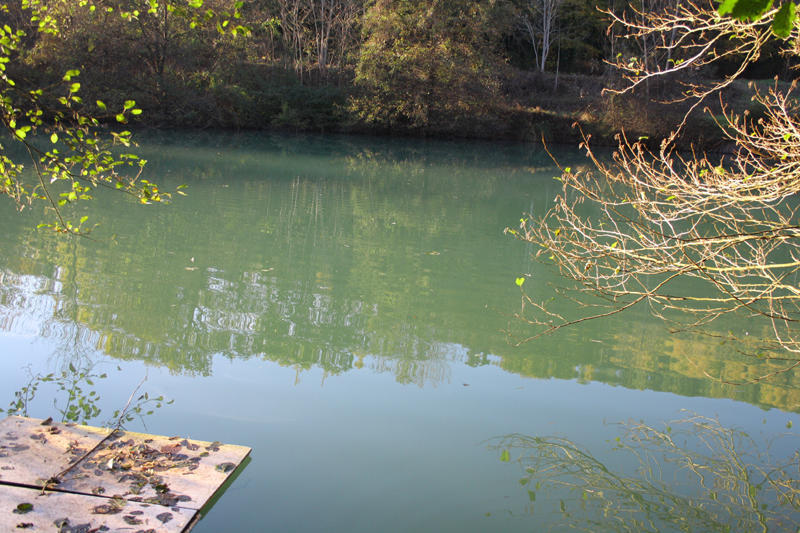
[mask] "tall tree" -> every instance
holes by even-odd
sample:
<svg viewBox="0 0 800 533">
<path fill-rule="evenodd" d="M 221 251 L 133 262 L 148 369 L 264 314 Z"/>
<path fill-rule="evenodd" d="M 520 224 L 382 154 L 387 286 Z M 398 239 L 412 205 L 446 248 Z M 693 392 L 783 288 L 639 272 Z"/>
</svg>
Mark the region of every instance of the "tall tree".
<svg viewBox="0 0 800 533">
<path fill-rule="evenodd" d="M 354 108 L 364 120 L 394 127 L 424 128 L 432 124 L 449 124 L 461 117 L 480 114 L 498 87 L 489 67 L 496 61 L 496 34 L 503 30 L 494 23 L 495 2 L 491 0 L 472 1 L 458 0 L 378 0 L 368 8 L 364 20 L 365 41 L 362 46 L 356 72 L 356 83 L 365 93 L 354 101 Z"/>
<path fill-rule="evenodd" d="M 302 82 L 306 77 L 307 71 L 314 69 L 322 79 L 327 78 L 328 70 L 332 65 L 343 66 L 355 45 L 353 41 L 363 9 L 363 0 L 277 0 L 279 22 L 283 37 L 285 49 L 291 59 L 292 66 Z"/>
<path fill-rule="evenodd" d="M 558 13 L 562 0 L 525 0 L 520 17 L 520 24 L 527 40 L 530 44 L 535 57 L 537 69 L 541 72 L 545 71 L 547 61 L 556 31 Z"/>
</svg>

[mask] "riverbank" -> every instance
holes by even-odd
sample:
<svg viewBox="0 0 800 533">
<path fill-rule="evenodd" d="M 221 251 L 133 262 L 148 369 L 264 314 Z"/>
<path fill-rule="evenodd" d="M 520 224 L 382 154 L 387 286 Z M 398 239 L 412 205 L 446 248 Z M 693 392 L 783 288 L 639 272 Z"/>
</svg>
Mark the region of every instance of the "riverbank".
<svg viewBox="0 0 800 533">
<path fill-rule="evenodd" d="M 577 145 L 587 135 L 594 146 L 617 146 L 617 137 L 623 132 L 629 140 L 643 140 L 654 148 L 681 122 L 690 104 L 679 101 L 681 85 L 669 78 L 638 91 L 618 95 L 609 90 L 621 83 L 614 75 L 563 74 L 541 73 L 506 67 L 482 79 L 454 81 L 453 85 L 432 82 L 409 89 L 400 83 L 388 87 L 360 84 L 352 71 L 330 72 L 326 78 L 307 77 L 301 84 L 295 74 L 281 67 L 258 64 L 239 64 L 224 76 L 143 78 L 140 83 L 128 84 L 123 75 L 106 69 L 90 69 L 80 74 L 82 102 L 104 102 L 100 115 L 89 103 L 85 110 L 115 126 L 116 114 L 104 110 L 121 109 L 126 101 L 134 100 L 142 113 L 128 118 L 130 127 L 163 130 L 173 129 L 278 131 L 297 133 L 348 133 L 427 138 L 462 139 Z M 719 103 L 710 102 L 708 110 L 701 107 L 692 112 L 676 144 L 680 149 L 724 150 L 727 143 L 713 116 L 721 113 Z M 25 65 L 16 65 L 15 77 L 30 87 L 57 86 L 59 69 L 32 71 Z M 746 81 L 737 81 L 728 89 L 724 100 L 734 109 L 757 115 L 758 109 L 750 109 L 753 91 Z"/>
<path fill-rule="evenodd" d="M 775 47 L 766 46 L 743 74 L 732 58 L 716 61 L 713 69 L 690 68 L 671 75 L 661 72 L 631 93 L 613 95 L 606 90 L 624 88 L 624 62 L 667 65 L 660 51 L 608 31 L 609 13 L 598 12 L 593 2 L 577 1 L 557 14 L 558 37 L 548 53 L 537 45 L 550 39 L 524 29 L 532 14 L 525 5 L 489 2 L 365 2 L 361 0 L 334 2 L 318 10 L 315 2 L 227 2 L 214 0 L 197 11 L 168 4 L 144 4 L 137 9 L 113 2 L 103 9 L 45 2 L 48 26 L 43 28 L 39 8 L 10 4 L 2 19 L 25 38 L 16 43 L 4 62 L 12 107 L 56 120 L 63 108 L 115 125 L 119 115 L 136 127 L 286 131 L 294 132 L 383 134 L 431 138 L 502 140 L 575 144 L 588 134 L 595 145 L 617 145 L 616 136 L 624 131 L 629 139 L 645 139 L 655 147 L 682 120 L 688 104 L 680 101 L 683 90 L 738 73 L 744 77 L 793 79 L 794 58 L 782 56 Z M 699 106 L 685 126 L 678 147 L 717 150 L 725 147 L 725 138 L 712 117 Z M 744 82 L 731 88 L 724 101 L 741 110 L 748 109 L 751 93 Z M 613 16 L 625 18 L 630 7 L 622 4 Z M 137 116 L 126 116 L 127 104 L 134 105 Z"/>
<path fill-rule="evenodd" d="M 557 75 L 516 70 L 503 74 L 487 98 L 468 98 L 465 105 L 446 105 L 439 101 L 422 101 L 424 120 L 411 120 L 399 113 L 373 112 L 389 105 L 364 89 L 347 82 L 301 84 L 292 76 L 274 69 L 252 67 L 251 71 L 243 70 L 239 79 L 211 88 L 176 89 L 167 108 L 147 93 L 135 91 L 130 95 L 145 111 L 133 125 L 156 129 L 207 129 L 366 134 L 429 138 L 490 140 L 575 145 L 587 134 L 595 146 L 617 146 L 617 135 L 624 132 L 628 139 L 641 139 L 655 147 L 684 116 L 688 104 L 672 101 L 675 95 L 655 87 L 650 98 L 637 94 L 612 94 L 605 90 L 611 83 L 608 77 L 577 74 Z M 713 117 L 720 109 L 698 109 L 690 117 L 677 144 L 681 148 L 692 147 L 712 151 L 725 149 L 725 140 Z M 739 109 L 746 109 L 752 92 L 743 81 L 730 88 L 725 98 Z"/>
</svg>

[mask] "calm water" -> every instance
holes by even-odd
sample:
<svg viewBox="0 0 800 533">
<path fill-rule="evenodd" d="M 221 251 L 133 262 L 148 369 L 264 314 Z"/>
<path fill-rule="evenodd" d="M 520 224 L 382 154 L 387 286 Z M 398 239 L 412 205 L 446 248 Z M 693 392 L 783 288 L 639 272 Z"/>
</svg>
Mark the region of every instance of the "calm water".
<svg viewBox="0 0 800 533">
<path fill-rule="evenodd" d="M 508 341 L 526 332 L 511 316 L 521 303 L 515 277 L 530 273 L 525 289 L 547 298 L 557 277 L 544 266 L 530 261 L 530 248 L 503 235 L 526 212 L 543 210 L 557 191 L 556 170 L 544 152 L 520 146 L 346 138 L 174 134 L 143 139 L 140 153 L 150 161 L 148 172 L 169 188 L 185 183 L 189 194 L 168 206 L 137 206 L 112 194 L 93 207 L 94 239 L 68 239 L 35 230 L 40 212 L 16 214 L 9 203 L 0 204 L 0 398 L 3 408 L 34 374 L 76 369 L 109 374 L 82 387 L 100 394 L 98 424 L 108 419 L 146 375 L 143 390 L 175 400 L 128 428 L 252 446 L 252 460 L 194 531 L 531 531 L 575 525 L 595 530 L 707 530 L 748 527 L 765 514 L 773 531 L 787 528 L 798 513 L 773 501 L 755 473 L 734 500 L 765 506 L 723 505 L 724 486 L 709 499 L 693 475 L 669 462 L 671 450 L 655 447 L 649 455 L 662 474 L 654 481 L 635 454 L 613 448 L 629 441 L 618 422 L 639 421 L 660 429 L 691 412 L 720 420 L 715 436 L 734 427 L 752 436 L 722 460 L 693 438 L 693 428 L 676 444 L 684 457 L 701 455 L 717 466 L 741 453 L 755 467 L 790 462 L 799 442 L 788 426 L 800 424 L 800 394 L 795 373 L 757 385 L 733 388 L 708 379 L 703 372 L 734 379 L 758 373 L 752 361 L 737 359 L 730 348 L 700 337 L 670 335 L 644 312 L 563 332 L 516 347 Z M 535 438 L 554 435 L 610 471 L 638 496 L 610 489 L 604 476 L 547 479 L 539 474 L 552 450 L 566 449 Z M 27 409 L 30 416 L 58 415 L 66 396 L 44 384 Z M 582 164 L 578 154 L 562 151 L 557 156 L 574 167 Z M 576 458 L 572 472 L 588 470 Z M 632 508 L 649 498 L 662 503 Z"/>
</svg>

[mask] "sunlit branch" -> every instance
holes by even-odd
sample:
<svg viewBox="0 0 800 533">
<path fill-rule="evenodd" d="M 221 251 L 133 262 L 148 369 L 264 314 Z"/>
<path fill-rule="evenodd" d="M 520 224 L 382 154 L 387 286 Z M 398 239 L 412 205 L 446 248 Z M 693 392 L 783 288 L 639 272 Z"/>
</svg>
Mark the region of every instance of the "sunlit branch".
<svg viewBox="0 0 800 533">
<path fill-rule="evenodd" d="M 639 12 L 628 18 L 610 13 L 614 27 L 622 27 L 624 36 L 633 39 L 650 38 L 670 32 L 675 38 L 656 49 L 669 51 L 675 63 L 666 69 L 659 60 L 651 65 L 622 57 L 614 64 L 629 83 L 615 92 L 627 92 L 650 79 L 711 64 L 722 57 L 737 57 L 734 75 L 701 84 L 687 81 L 680 100 L 694 100 L 685 117 L 655 152 L 621 134 L 618 148 L 610 162 L 595 155 L 585 135 L 582 145 L 594 170 L 562 168 L 562 188 L 550 210 L 542 216 L 523 219 L 518 229 L 506 230 L 516 237 L 541 247 L 535 256 L 547 259 L 569 283 L 558 291 L 591 312 L 576 318 L 553 312 L 547 304 L 534 302 L 523 290 L 523 307 L 517 317 L 538 330 L 519 342 L 525 342 L 581 322 L 611 316 L 647 300 L 652 314 L 682 330 L 695 329 L 703 332 L 724 316 L 735 314 L 764 320 L 773 331 L 773 340 L 792 362 L 800 360 L 800 226 L 797 222 L 800 205 L 800 107 L 792 95 L 797 82 L 782 85 L 777 81 L 768 89 L 753 88 L 753 101 L 764 110 L 758 119 L 731 109 L 720 92 L 755 61 L 768 38 L 778 7 L 750 22 L 719 16 L 711 3 L 689 1 L 672 10 Z M 688 114 L 712 93 L 719 93 L 721 114 L 713 118 L 734 151 L 725 156 L 678 152 L 672 145 Z M 693 280 L 695 285 L 666 288 L 666 283 L 679 277 Z M 788 42 L 800 37 L 796 24 Z M 771 354 L 766 360 L 784 360 L 782 354 Z M 790 363 L 782 372 L 797 367 Z"/>
</svg>

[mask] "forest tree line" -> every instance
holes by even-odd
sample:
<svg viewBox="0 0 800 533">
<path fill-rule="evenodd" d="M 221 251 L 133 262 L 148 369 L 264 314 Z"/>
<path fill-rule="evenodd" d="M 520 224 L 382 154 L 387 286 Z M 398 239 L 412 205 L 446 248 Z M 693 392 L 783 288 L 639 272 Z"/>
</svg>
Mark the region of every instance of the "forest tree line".
<svg viewBox="0 0 800 533">
<path fill-rule="evenodd" d="M 596 137 L 608 138 L 621 129 L 658 138 L 666 113 L 682 113 L 680 106 L 655 103 L 668 100 L 676 85 L 671 79 L 622 97 L 601 97 L 602 89 L 620 82 L 607 60 L 625 58 L 646 65 L 670 64 L 682 58 L 666 56 L 657 41 L 670 35 L 628 41 L 608 29 L 606 10 L 635 17 L 638 10 L 670 10 L 682 0 L 330 0 L 194 0 L 174 3 L 149 0 L 103 0 L 92 7 L 65 0 L 6 2 L 1 23 L 26 31 L 19 54 L 8 66 L 10 76 L 26 87 L 55 86 L 69 69 L 79 70 L 81 100 L 89 107 L 99 99 L 111 109 L 133 99 L 143 111 L 139 123 L 155 127 L 271 128 L 312 131 L 351 131 L 493 138 L 569 140 L 576 135 L 571 125 L 576 121 Z M 792 60 L 766 49 L 748 76 L 755 79 L 789 78 Z M 38 31 L 27 7 L 33 2 L 46 13 L 54 31 Z M 704 134 L 702 116 L 690 129 L 696 141 Z M 724 63 L 714 72 L 692 73 L 698 76 L 724 76 Z M 236 13 L 221 25 L 216 13 Z"/>
</svg>

